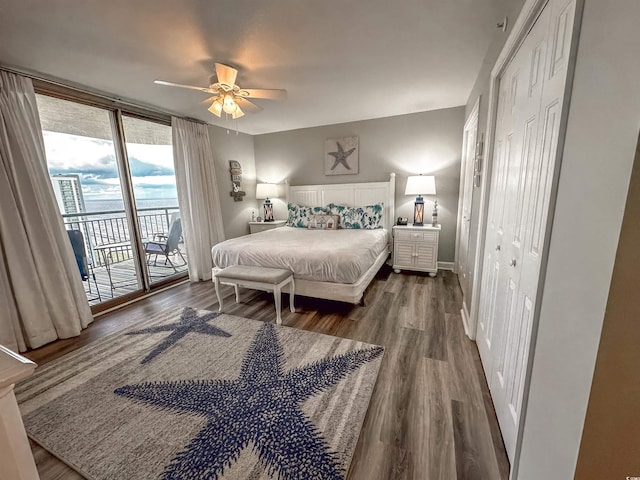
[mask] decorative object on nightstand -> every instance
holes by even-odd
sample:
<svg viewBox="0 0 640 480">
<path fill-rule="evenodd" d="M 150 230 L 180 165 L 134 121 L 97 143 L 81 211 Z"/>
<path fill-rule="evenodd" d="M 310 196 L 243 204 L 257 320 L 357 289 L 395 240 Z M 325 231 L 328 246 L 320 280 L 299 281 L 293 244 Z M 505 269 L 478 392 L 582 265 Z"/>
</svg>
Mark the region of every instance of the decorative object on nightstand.
<svg viewBox="0 0 640 480">
<path fill-rule="evenodd" d="M 393 226 L 394 245 L 393 252 L 393 268 L 395 273 L 399 273 L 403 270 L 407 270 L 428 272 L 430 276 L 435 277 L 438 269 L 437 265 L 439 233 L 441 229 L 440 225 L 433 226 L 431 225 L 422 226 L 409 225 L 405 226 Z"/>
<path fill-rule="evenodd" d="M 273 205 L 270 200 L 270 198 L 277 198 L 278 194 L 278 189 L 276 184 L 258 183 L 256 187 L 256 199 L 266 199 L 263 205 L 264 211 L 264 222 L 274 222 L 273 213 Z"/>
<path fill-rule="evenodd" d="M 434 226 L 438 225 L 438 204 L 437 200 L 435 200 L 432 214 L 432 226 Z"/>
<path fill-rule="evenodd" d="M 275 220 L 270 222 L 256 221 L 249 222 L 250 233 L 252 234 L 276 228 L 286 226 L 286 220 Z"/>
<path fill-rule="evenodd" d="M 417 227 L 424 225 L 424 200 L 422 195 L 436 195 L 435 181 L 435 177 L 427 175 L 408 176 L 405 192 L 405 195 L 417 195 L 414 205 L 414 218 L 413 225 Z"/>
</svg>

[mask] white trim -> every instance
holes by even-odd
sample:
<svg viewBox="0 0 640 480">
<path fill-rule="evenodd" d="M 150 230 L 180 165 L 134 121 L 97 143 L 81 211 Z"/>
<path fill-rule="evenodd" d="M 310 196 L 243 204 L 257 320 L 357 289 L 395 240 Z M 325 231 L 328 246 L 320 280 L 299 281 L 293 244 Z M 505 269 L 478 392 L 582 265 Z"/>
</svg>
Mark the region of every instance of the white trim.
<svg viewBox="0 0 640 480">
<path fill-rule="evenodd" d="M 438 261 L 437 264 L 438 269 L 441 270 L 454 271 L 455 267 L 455 263 L 454 262 L 450 262 Z"/>
<path fill-rule="evenodd" d="M 469 313 L 468 313 L 466 304 L 464 302 L 461 311 L 461 316 L 464 329 L 465 330 L 465 334 L 469 337 L 470 327 L 469 323 L 470 323 Z"/>
</svg>

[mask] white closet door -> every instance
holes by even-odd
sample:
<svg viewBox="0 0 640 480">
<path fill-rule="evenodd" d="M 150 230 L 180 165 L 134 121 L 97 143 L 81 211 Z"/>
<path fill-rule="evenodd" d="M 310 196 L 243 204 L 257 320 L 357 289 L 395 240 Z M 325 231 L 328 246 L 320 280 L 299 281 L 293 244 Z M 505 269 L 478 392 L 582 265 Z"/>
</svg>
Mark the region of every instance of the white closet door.
<svg viewBox="0 0 640 480">
<path fill-rule="evenodd" d="M 463 152 L 461 170 L 461 196 L 460 207 L 461 211 L 458 236 L 458 251 L 456 268 L 464 298 L 468 298 L 471 293 L 471 276 L 472 266 L 469 261 L 469 240 L 471 216 L 473 191 L 474 164 L 476 153 L 478 117 L 478 112 L 476 109 L 469 119 L 464 129 Z"/>
<path fill-rule="evenodd" d="M 544 9 L 501 78 L 496 133 L 496 143 L 487 233 L 485 243 L 485 268 L 483 272 L 479 318 L 478 345 L 508 455 L 513 460 L 521 412 L 526 368 L 531 336 L 531 328 L 540 274 L 541 257 L 547 221 L 556 153 L 575 6 L 575 0 L 551 0 Z"/>
</svg>

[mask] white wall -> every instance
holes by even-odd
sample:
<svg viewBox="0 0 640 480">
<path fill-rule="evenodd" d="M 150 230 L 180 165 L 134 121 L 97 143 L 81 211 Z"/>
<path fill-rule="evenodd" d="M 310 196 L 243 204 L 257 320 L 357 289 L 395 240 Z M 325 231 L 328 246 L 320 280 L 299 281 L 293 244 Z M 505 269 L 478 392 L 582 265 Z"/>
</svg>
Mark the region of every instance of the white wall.
<svg viewBox="0 0 640 480">
<path fill-rule="evenodd" d="M 251 212 L 259 210 L 255 197 L 255 189 L 256 179 L 253 136 L 241 133 L 237 135 L 231 130 L 227 135 L 227 129 L 209 125 L 209 132 L 214 154 L 215 170 L 220 199 L 225 235 L 227 239 L 249 234 L 248 223 L 251 218 Z M 232 189 L 229 168 L 229 160 L 236 160 L 240 162 L 243 170 L 241 189 L 247 193 L 242 202 L 237 202 L 229 195 Z"/>
<path fill-rule="evenodd" d="M 435 175 L 437 195 L 439 206 L 439 222 L 442 226 L 439 249 L 439 260 L 452 262 L 454 258 L 464 106 L 404 115 L 254 136 L 257 176 L 260 181 L 277 182 L 288 178 L 291 185 L 387 181 L 391 172 L 396 172 L 396 217 L 403 216 L 412 219 L 415 196 L 404 196 L 407 176 L 422 173 Z M 326 139 L 352 136 L 359 135 L 359 174 L 352 175 L 324 176 L 324 143 Z M 286 203 L 276 200 L 274 207 L 276 218 L 286 218 Z M 427 196 L 425 200 L 425 219 L 430 219 L 433 197 Z"/>
<path fill-rule="evenodd" d="M 586 0 L 566 137 L 550 246 L 545 287 L 542 300 L 528 406 L 525 420 L 518 480 L 558 479 L 568 480 L 573 478 L 608 294 L 640 122 L 640 2 L 636 0 Z"/>
</svg>

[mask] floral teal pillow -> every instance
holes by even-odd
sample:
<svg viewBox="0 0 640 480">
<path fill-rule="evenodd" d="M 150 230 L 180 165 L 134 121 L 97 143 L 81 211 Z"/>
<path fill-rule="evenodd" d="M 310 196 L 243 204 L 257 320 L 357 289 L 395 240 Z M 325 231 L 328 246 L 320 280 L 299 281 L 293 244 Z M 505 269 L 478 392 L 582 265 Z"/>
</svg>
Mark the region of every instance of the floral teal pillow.
<svg viewBox="0 0 640 480">
<path fill-rule="evenodd" d="M 351 207 L 343 205 L 338 205 L 331 203 L 327 207 L 330 213 L 339 216 L 339 228 L 350 229 L 375 229 L 382 228 L 382 218 L 384 207 L 383 203 L 361 207 Z"/>
<path fill-rule="evenodd" d="M 308 207 L 290 203 L 288 203 L 288 218 L 287 225 L 299 228 L 308 228 L 311 217 L 316 214 L 325 214 L 329 212 L 323 207 Z"/>
</svg>

